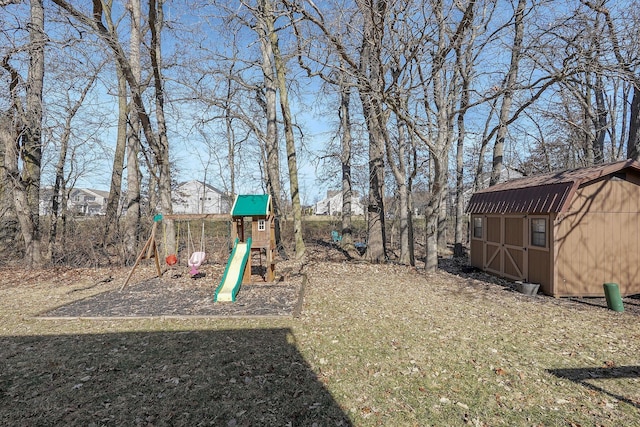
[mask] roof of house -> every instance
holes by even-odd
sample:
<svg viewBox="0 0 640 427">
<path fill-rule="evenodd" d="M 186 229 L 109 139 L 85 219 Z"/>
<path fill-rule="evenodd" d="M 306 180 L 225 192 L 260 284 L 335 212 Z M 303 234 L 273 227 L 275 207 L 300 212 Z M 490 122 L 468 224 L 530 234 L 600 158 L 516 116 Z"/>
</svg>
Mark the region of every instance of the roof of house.
<svg viewBox="0 0 640 427">
<path fill-rule="evenodd" d="M 640 172 L 640 163 L 632 160 L 625 160 L 606 164 L 527 177 L 504 182 L 476 192 L 471 198 L 466 212 L 470 213 L 553 213 L 562 212 L 566 210 L 577 188 L 585 184 L 622 171 L 626 169 L 631 169 Z"/>
<path fill-rule="evenodd" d="M 109 197 L 109 191 L 93 189 L 83 189 L 86 191 L 94 194 L 106 199 Z"/>
<path fill-rule="evenodd" d="M 189 185 L 195 185 L 199 187 L 202 186 L 207 188 L 208 189 L 223 195 L 225 194 L 225 192 L 211 185 L 199 180 L 195 180 L 186 181 L 179 183 L 178 186 L 177 190 L 181 192 L 181 189 L 188 186 Z"/>
<path fill-rule="evenodd" d="M 271 211 L 271 199 L 270 195 L 237 195 L 230 214 L 234 217 L 267 216 Z"/>
</svg>

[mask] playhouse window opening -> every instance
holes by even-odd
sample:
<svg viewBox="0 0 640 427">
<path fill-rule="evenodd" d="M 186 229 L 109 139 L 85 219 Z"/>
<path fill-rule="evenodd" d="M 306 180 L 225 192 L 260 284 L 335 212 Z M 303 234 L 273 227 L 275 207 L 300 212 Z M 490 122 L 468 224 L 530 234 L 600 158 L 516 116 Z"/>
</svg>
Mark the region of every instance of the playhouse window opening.
<svg viewBox="0 0 640 427">
<path fill-rule="evenodd" d="M 265 231 L 266 227 L 266 223 L 264 219 L 260 219 L 259 221 L 258 219 L 258 231 Z"/>
<path fill-rule="evenodd" d="M 539 247 L 546 247 L 546 219 L 542 218 L 535 218 L 531 220 L 531 245 Z"/>
<path fill-rule="evenodd" d="M 483 218 L 481 217 L 474 217 L 473 224 L 473 237 L 476 238 L 481 239 L 483 234 L 483 228 L 482 230 L 483 222 Z"/>
</svg>

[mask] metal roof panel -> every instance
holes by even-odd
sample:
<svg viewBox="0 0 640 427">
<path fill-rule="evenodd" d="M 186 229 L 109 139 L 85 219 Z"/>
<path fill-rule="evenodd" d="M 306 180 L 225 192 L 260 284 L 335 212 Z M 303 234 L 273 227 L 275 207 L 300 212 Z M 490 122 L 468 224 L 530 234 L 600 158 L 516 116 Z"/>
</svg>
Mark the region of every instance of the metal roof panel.
<svg viewBox="0 0 640 427">
<path fill-rule="evenodd" d="M 467 208 L 467 213 L 534 213 L 543 214 L 562 211 L 567 206 L 577 187 L 628 168 L 640 173 L 640 163 L 632 160 L 626 160 L 618 162 L 577 169 L 521 178 L 505 182 L 479 191 L 473 194 Z"/>
</svg>

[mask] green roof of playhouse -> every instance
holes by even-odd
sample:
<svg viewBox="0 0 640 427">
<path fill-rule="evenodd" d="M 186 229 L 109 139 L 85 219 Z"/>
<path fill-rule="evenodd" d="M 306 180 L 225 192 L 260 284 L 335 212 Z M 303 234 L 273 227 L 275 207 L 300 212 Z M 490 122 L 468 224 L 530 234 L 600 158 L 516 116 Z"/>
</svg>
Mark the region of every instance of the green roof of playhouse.
<svg viewBox="0 0 640 427">
<path fill-rule="evenodd" d="M 237 195 L 230 214 L 234 217 L 266 216 L 271 213 L 271 200 L 270 195 Z"/>
</svg>

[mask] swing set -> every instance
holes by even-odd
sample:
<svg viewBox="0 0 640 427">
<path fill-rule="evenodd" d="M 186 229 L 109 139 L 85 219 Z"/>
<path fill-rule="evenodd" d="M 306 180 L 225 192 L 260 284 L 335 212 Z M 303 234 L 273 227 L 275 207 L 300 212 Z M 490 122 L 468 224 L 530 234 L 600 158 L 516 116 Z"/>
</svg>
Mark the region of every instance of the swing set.
<svg viewBox="0 0 640 427">
<path fill-rule="evenodd" d="M 147 259 L 154 258 L 157 273 L 157 277 L 161 277 L 163 273 L 160 266 L 158 244 L 156 237 L 158 230 L 158 224 L 164 219 L 177 221 L 176 234 L 176 241 L 175 248 L 169 248 L 167 244 L 167 238 L 166 225 L 162 228 L 164 240 L 163 245 L 165 256 L 165 262 L 170 269 L 179 263 L 181 249 L 186 249 L 190 253 L 187 263 L 189 270 L 189 274 L 193 277 L 197 277 L 200 266 L 207 260 L 207 254 L 205 248 L 205 221 L 229 221 L 231 217 L 225 214 L 166 214 L 168 215 L 156 214 L 153 219 L 153 224 L 150 235 L 139 254 L 129 274 L 120 289 L 123 290 L 129 282 L 135 270 L 142 260 Z M 201 230 L 199 244 L 196 248 L 195 236 L 191 229 L 191 222 L 201 220 Z M 181 225 L 186 222 L 186 242 L 182 242 L 181 233 Z"/>
<path fill-rule="evenodd" d="M 158 277 L 162 276 L 158 254 L 156 236 L 158 224 L 163 218 L 178 221 L 176 245 L 172 254 L 168 251 L 166 227 L 164 229 L 164 238 L 165 262 L 170 268 L 179 263 L 180 246 L 180 221 L 186 222 L 187 234 L 186 249 L 191 252 L 187 262 L 190 274 L 194 277 L 199 274 L 198 268 L 206 261 L 205 240 L 205 220 L 227 221 L 230 225 L 230 240 L 235 242 L 227 263 L 223 277 L 214 294 L 214 302 L 234 301 L 241 285 L 252 281 L 252 259 L 254 254 L 259 260 L 259 269 L 264 271 L 263 278 L 265 282 L 273 282 L 275 278 L 275 219 L 270 195 L 237 195 L 231 210 L 231 214 L 183 214 L 155 215 L 150 235 L 127 278 L 120 290 L 124 289 L 142 258 L 154 258 Z M 202 220 L 200 241 L 197 249 L 191 229 L 191 221 Z M 245 229 L 245 220 L 250 221 L 250 228 Z M 266 260 L 264 267 L 262 261 L 264 254 Z"/>
</svg>

